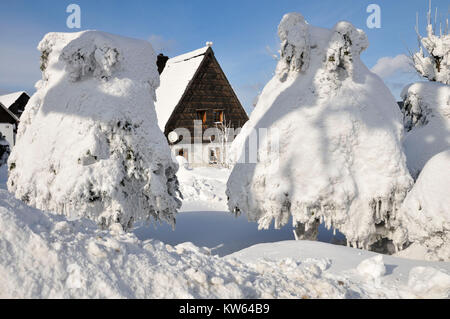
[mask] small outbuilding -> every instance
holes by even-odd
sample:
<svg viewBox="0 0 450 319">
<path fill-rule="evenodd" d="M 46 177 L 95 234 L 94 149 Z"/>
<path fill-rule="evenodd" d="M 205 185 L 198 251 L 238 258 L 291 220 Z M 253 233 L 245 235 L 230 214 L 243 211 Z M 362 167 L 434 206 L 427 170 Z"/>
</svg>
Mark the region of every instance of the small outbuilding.
<svg viewBox="0 0 450 319">
<path fill-rule="evenodd" d="M 20 118 L 30 98 L 26 92 L 22 91 L 0 96 L 0 132 L 12 148 L 15 144 L 15 137 Z"/>
</svg>

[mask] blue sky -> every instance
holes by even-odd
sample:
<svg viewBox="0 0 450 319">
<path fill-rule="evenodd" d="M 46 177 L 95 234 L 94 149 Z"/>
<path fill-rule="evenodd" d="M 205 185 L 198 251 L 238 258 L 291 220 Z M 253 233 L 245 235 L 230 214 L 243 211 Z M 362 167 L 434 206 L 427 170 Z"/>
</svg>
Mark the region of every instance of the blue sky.
<svg viewBox="0 0 450 319">
<path fill-rule="evenodd" d="M 278 49 L 277 27 L 284 13 L 301 12 L 311 25 L 332 28 L 337 21 L 347 20 L 367 33 L 371 45 L 362 55 L 362 59 L 370 69 L 382 58 L 406 54 L 418 46 L 414 28 L 417 12 L 419 12 L 420 26 L 423 31 L 428 4 L 428 0 L 340 0 L 317 0 L 313 1 L 299 0 L 247 0 L 233 1 L 199 0 L 181 1 L 169 0 L 161 1 L 137 0 L 121 1 L 41 0 L 36 1 L 0 0 L 0 94 L 20 90 L 34 93 L 34 83 L 40 79 L 39 56 L 36 47 L 42 37 L 50 31 L 70 32 L 79 31 L 66 27 L 66 7 L 73 2 L 81 7 L 81 30 L 94 29 L 151 41 L 157 49 L 163 49 L 167 55 L 172 56 L 202 47 L 206 41 L 214 41 L 213 48 L 220 63 L 242 103 L 249 113 L 252 109 L 252 102 L 258 92 L 272 76 L 276 63 L 272 56 Z M 414 72 L 394 60 L 382 65 L 384 80 L 396 97 L 404 85 L 419 79 Z M 381 7 L 381 29 L 369 29 L 366 24 L 367 16 L 366 8 L 373 2 Z M 432 7 L 438 7 L 440 13 L 446 15 L 449 9 L 449 0 L 432 0 Z"/>
</svg>

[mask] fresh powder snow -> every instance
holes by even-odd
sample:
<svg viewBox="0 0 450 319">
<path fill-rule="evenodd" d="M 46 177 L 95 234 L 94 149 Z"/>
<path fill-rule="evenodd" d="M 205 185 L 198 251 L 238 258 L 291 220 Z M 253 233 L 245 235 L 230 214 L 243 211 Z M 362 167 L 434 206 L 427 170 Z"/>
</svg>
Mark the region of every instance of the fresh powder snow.
<svg viewBox="0 0 450 319">
<path fill-rule="evenodd" d="M 350 245 L 366 249 L 383 237 L 390 237 L 395 226 L 397 212 L 413 182 L 408 170 L 401 143 L 403 129 L 401 113 L 393 96 L 380 78 L 369 71 L 360 59 L 360 53 L 370 45 L 364 32 L 347 22 L 338 22 L 332 30 L 315 27 L 307 23 L 301 14 L 291 13 L 284 16 L 278 28 L 281 44 L 281 57 L 272 80 L 266 85 L 250 118 L 232 145 L 232 150 L 236 163 L 228 182 L 229 209 L 237 214 L 246 213 L 250 221 L 257 221 L 261 229 L 268 228 L 273 220 L 276 228 L 288 223 L 291 215 L 298 239 L 315 239 L 318 225 L 322 223 L 343 233 Z M 259 134 L 258 163 L 242 163 L 242 159 L 253 155 L 248 152 L 257 147 L 251 143 L 258 129 L 268 129 L 268 135 Z M 279 146 L 273 149 L 271 132 L 279 136 Z"/>
<path fill-rule="evenodd" d="M 172 161 L 169 147 L 165 138 L 158 126 L 154 107 L 155 91 L 159 84 L 155 54 L 149 42 L 127 38 L 96 31 L 87 31 L 76 33 L 48 33 L 40 43 L 42 78 L 36 85 L 37 91 L 30 100 L 22 116 L 18 131 L 17 142 L 9 159 L 9 171 L 8 188 L 16 197 L 34 207 L 67 215 L 72 218 L 83 216 L 91 218 L 103 227 L 118 223 L 125 229 L 130 229 L 134 221 L 151 219 L 164 220 L 174 225 L 176 211 L 182 205 L 178 198 L 177 164 Z"/>
<path fill-rule="evenodd" d="M 203 206 L 209 209 L 227 211 L 226 183 L 230 174 L 231 170 L 226 168 L 216 167 L 198 167 L 192 168 L 187 162 L 185 158 L 181 156 L 177 156 L 176 159 L 179 165 L 179 169 L 177 173 L 177 177 L 180 184 L 179 188 L 183 198 L 183 208 L 192 207 L 196 205 L 200 202 L 204 204 Z"/>
</svg>

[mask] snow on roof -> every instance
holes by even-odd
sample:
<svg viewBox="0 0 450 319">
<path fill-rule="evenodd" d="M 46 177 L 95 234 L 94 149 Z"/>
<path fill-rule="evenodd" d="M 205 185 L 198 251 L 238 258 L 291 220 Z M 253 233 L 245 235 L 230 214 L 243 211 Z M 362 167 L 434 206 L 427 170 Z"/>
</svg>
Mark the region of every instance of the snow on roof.
<svg viewBox="0 0 450 319">
<path fill-rule="evenodd" d="M 22 94 L 27 92 L 21 91 L 20 92 L 16 92 L 5 95 L 1 95 L 0 98 L 0 103 L 1 103 L 8 108 L 17 101 Z"/>
<path fill-rule="evenodd" d="M 155 106 L 158 119 L 158 124 L 163 132 L 166 124 L 190 83 L 204 58 L 205 54 L 209 48 L 209 45 L 202 48 L 185 54 L 183 54 L 172 58 L 168 60 L 164 69 L 160 77 L 160 86 L 156 91 L 157 100 Z"/>
</svg>

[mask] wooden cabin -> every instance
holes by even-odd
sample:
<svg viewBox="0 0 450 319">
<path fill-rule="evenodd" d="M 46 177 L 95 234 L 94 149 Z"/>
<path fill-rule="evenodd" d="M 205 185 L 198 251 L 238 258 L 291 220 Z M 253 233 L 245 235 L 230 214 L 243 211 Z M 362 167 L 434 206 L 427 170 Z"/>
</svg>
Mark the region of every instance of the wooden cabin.
<svg viewBox="0 0 450 319">
<path fill-rule="evenodd" d="M 194 157 L 189 154 L 192 150 L 188 144 L 211 144 L 211 138 L 204 136 L 205 131 L 210 128 L 225 127 L 236 130 L 240 128 L 248 121 L 248 117 L 216 58 L 209 42 L 206 47 L 169 59 L 162 54 L 158 55 L 158 69 L 160 73 L 160 86 L 156 91 L 157 100 L 155 106 L 159 125 L 167 138 L 173 132 L 177 132 L 180 128 L 187 129 L 190 134 L 190 139 L 183 136 L 178 136 L 174 139 L 168 138 L 175 155 L 183 155 L 191 164 Z M 203 158 L 203 162 L 211 163 L 211 158 L 218 156 L 217 150 L 203 150 L 210 145 L 203 145 L 202 153 L 208 153 L 207 158 Z M 195 125 L 200 126 L 200 130 L 195 130 Z"/>
<path fill-rule="evenodd" d="M 15 137 L 20 118 L 30 98 L 26 92 L 22 91 L 0 96 L 0 132 L 5 138 L 11 147 L 15 145 Z"/>
</svg>

